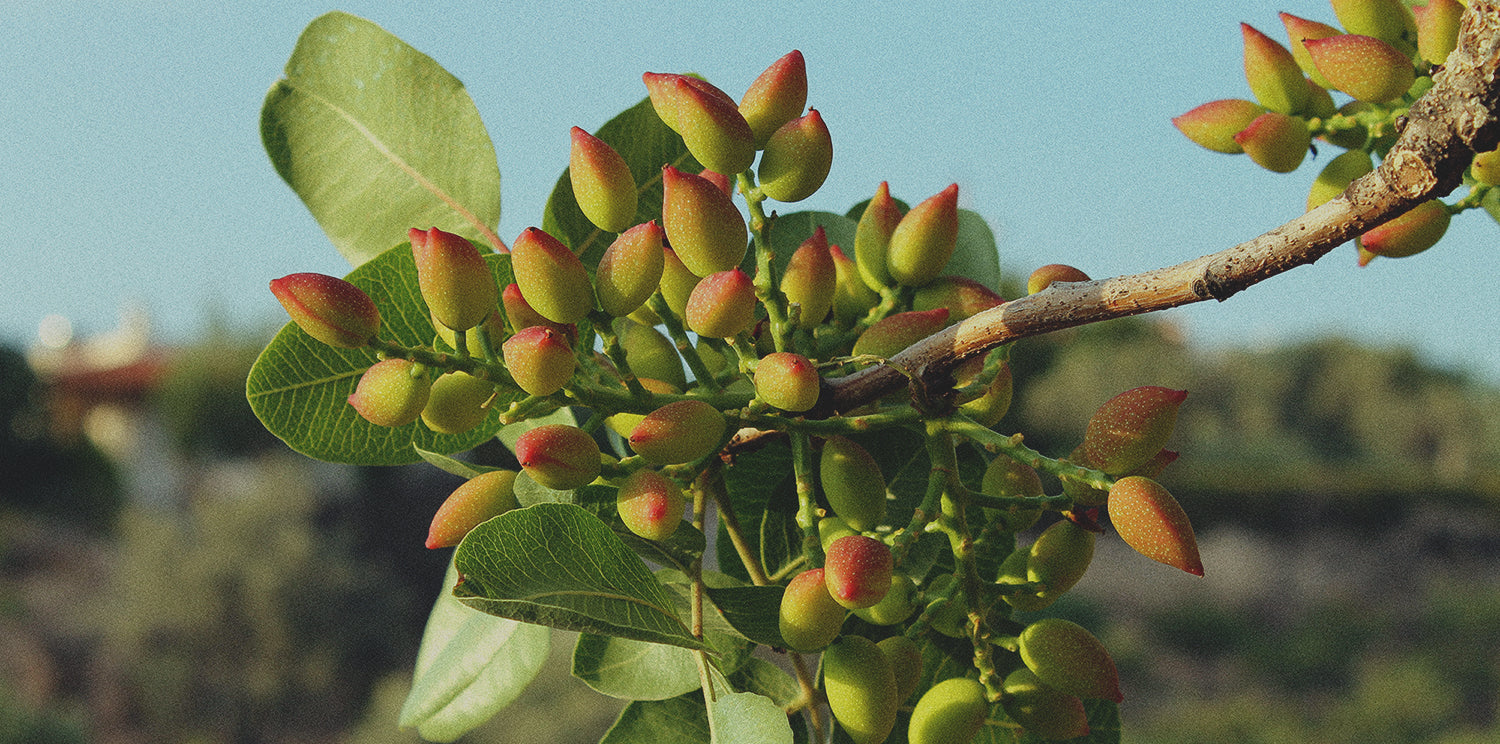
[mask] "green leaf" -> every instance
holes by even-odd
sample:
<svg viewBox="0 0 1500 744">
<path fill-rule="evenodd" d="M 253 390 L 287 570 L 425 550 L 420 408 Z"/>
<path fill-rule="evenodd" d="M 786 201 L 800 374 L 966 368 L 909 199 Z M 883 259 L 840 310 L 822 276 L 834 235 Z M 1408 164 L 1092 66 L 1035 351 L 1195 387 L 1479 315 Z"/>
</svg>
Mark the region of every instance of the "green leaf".
<svg viewBox="0 0 1500 744">
<path fill-rule="evenodd" d="M 682 139 L 662 122 L 651 105 L 648 97 L 609 120 L 592 134 L 613 147 L 627 163 L 637 185 L 638 202 L 635 220 L 637 224 L 660 219 L 663 193 L 661 171 L 666 163 L 695 175 L 703 169 L 688 152 Z M 588 267 L 593 267 L 615 236 L 598 229 L 581 213 L 573 193 L 569 174 L 566 169 L 558 180 L 546 204 L 542 225 L 543 229 L 569 246 Z"/>
<path fill-rule="evenodd" d="M 662 701 L 636 701 L 627 705 L 611 728 L 601 740 L 599 744 L 708 744 L 710 738 L 706 710 L 700 692 L 692 693 Z"/>
<path fill-rule="evenodd" d="M 572 674 L 601 694 L 629 700 L 665 700 L 699 689 L 701 683 L 693 651 L 680 647 L 584 633 L 580 635 L 573 654 Z"/>
<path fill-rule="evenodd" d="M 958 212 L 959 226 L 956 248 L 943 274 L 965 277 L 979 282 L 993 290 L 1000 291 L 1001 272 L 997 244 L 993 233 L 981 215 L 961 208 Z"/>
<path fill-rule="evenodd" d="M 323 345 L 290 322 L 278 333 L 254 364 L 247 379 L 246 394 L 252 409 L 265 427 L 295 450 L 310 457 L 331 462 L 364 465 L 400 465 L 421 460 L 419 449 L 444 455 L 473 448 L 500 430 L 499 412 L 521 396 L 520 390 L 501 394 L 494 409 L 477 428 L 455 436 L 434 433 L 419 420 L 403 427 L 382 427 L 364 420 L 347 402 L 362 375 L 377 359 L 369 349 L 341 349 Z M 413 347 L 431 344 L 436 334 L 419 290 L 409 244 L 403 243 L 356 268 L 345 278 L 369 294 L 381 314 L 380 338 Z M 491 254 L 486 258 L 497 281 L 507 285 L 511 280 L 508 257 Z"/>
<path fill-rule="evenodd" d="M 775 664 L 760 658 L 751 658 L 740 670 L 730 677 L 731 683 L 738 689 L 766 696 L 784 708 L 789 706 L 801 696 L 800 685 L 795 678 Z"/>
<path fill-rule="evenodd" d="M 539 672 L 550 651 L 550 629 L 483 614 L 463 606 L 445 590 L 459 581 L 457 572 L 450 564 L 443 591 L 433 606 L 418 655 L 412 687 L 398 717 L 401 727 L 415 727 L 422 736 L 430 741 L 451 742 L 488 719 L 515 699 Z"/>
<path fill-rule="evenodd" d="M 500 216 L 500 177 L 493 145 L 463 84 L 431 59 L 369 21 L 341 12 L 331 12 L 312 21 L 299 39 L 281 78 L 268 91 L 261 113 L 262 140 L 275 169 L 303 201 L 340 253 L 356 267 L 405 237 L 409 228 L 436 227 L 499 247 L 494 231 Z"/>
<path fill-rule="evenodd" d="M 616 530 L 621 540 L 638 555 L 646 560 L 664 567 L 687 573 L 706 548 L 706 538 L 701 531 L 684 521 L 678 527 L 665 541 L 655 541 L 642 538 L 630 532 L 622 523 L 612 521 L 612 526 L 617 525 Z"/>
<path fill-rule="evenodd" d="M 581 507 L 569 504 L 542 503 L 505 513 L 478 526 L 466 536 L 456 551 L 455 562 L 463 578 L 454 593 L 469 606 L 494 615 L 566 629 L 694 648 L 704 648 L 681 618 L 682 604 L 604 522 Z"/>
<path fill-rule="evenodd" d="M 791 744 L 793 740 L 792 730 L 787 714 L 769 698 L 752 692 L 742 692 L 720 695 L 713 703 L 715 720 L 713 744 Z"/>
<path fill-rule="evenodd" d="M 778 276 L 784 272 L 792 255 L 801 244 L 813 235 L 817 227 L 823 227 L 830 245 L 840 245 L 852 259 L 855 233 L 857 222 L 839 214 L 817 211 L 802 211 L 777 216 L 772 224 L 770 241 L 774 257 L 773 265 Z M 742 267 L 752 274 L 755 259 L 752 251 L 747 257 L 748 266 Z"/>
<path fill-rule="evenodd" d="M 779 586 L 741 586 L 739 587 L 709 588 L 706 593 L 728 623 L 739 633 L 751 641 L 768 646 L 782 648 L 787 646 L 779 634 L 779 608 L 784 588 Z"/>
<path fill-rule="evenodd" d="M 413 446 L 417 453 L 423 460 L 441 470 L 466 479 L 471 479 L 483 473 L 503 469 L 501 468 L 477 465 L 459 460 L 450 456 L 426 450 Z"/>
<path fill-rule="evenodd" d="M 725 470 L 725 482 L 732 506 L 740 523 L 748 531 L 758 526 L 758 534 L 750 535 L 758 549 L 760 559 L 767 574 L 775 574 L 790 561 L 801 555 L 800 530 L 795 523 L 796 499 L 789 447 L 783 442 L 774 442 L 759 450 L 737 457 L 734 466 Z M 748 576 L 721 520 L 716 548 L 719 565 L 723 572 L 748 582 Z"/>
</svg>

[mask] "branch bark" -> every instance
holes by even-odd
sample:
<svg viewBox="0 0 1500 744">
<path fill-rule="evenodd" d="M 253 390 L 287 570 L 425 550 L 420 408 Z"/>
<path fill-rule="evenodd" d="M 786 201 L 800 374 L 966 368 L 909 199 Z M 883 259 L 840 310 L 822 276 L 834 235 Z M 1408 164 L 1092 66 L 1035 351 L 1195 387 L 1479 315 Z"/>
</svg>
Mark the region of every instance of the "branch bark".
<svg viewBox="0 0 1500 744">
<path fill-rule="evenodd" d="M 1043 291 L 982 312 L 910 347 L 890 360 L 895 367 L 919 374 L 927 383 L 940 383 L 957 363 L 1015 340 L 1110 319 L 1153 312 L 1211 299 L 1224 301 L 1241 290 L 1300 265 L 1311 264 L 1337 246 L 1431 199 L 1446 195 L 1459 185 L 1474 153 L 1495 149 L 1500 137 L 1500 0 L 1473 0 L 1465 14 L 1457 48 L 1434 78 L 1434 86 L 1411 107 L 1404 129 L 1378 169 L 1354 182 L 1341 196 L 1261 236 L 1228 249 L 1170 267 L 1100 280 L 1054 285 Z M 831 381 L 819 408 L 847 411 L 900 389 L 908 379 L 891 366 L 880 365 Z"/>
</svg>

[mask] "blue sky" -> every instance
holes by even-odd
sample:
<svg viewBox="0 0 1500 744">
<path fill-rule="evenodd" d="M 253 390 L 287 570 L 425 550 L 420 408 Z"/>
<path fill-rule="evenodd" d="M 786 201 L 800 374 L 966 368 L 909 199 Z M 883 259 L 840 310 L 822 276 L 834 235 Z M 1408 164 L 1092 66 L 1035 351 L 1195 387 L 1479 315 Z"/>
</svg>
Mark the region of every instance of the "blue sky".
<svg viewBox="0 0 1500 744">
<path fill-rule="evenodd" d="M 259 143 L 258 108 L 307 22 L 335 7 L 369 18 L 433 57 L 465 82 L 490 130 L 504 182 L 500 235 L 508 240 L 540 219 L 541 207 L 566 161 L 569 126 L 591 130 L 645 95 L 640 72 L 695 70 L 737 97 L 766 64 L 795 47 L 808 59 L 811 99 L 833 131 L 836 156 L 826 187 L 802 205 L 841 212 L 887 179 L 895 196 L 915 202 L 957 181 L 961 205 L 985 215 L 998 235 L 1003 267 L 1021 275 L 1046 262 L 1073 263 L 1098 278 L 1176 263 L 1250 239 L 1298 214 L 1322 158 L 1289 175 L 1270 174 L 1246 160 L 1200 150 L 1173 129 L 1168 119 L 1210 99 L 1249 96 L 1242 72 L 1239 20 L 1281 39 L 1278 9 L 1332 23 L 1332 11 L 1320 0 L 1171 3 L 649 3 L 489 3 L 302 2 L 209 4 L 145 0 L 91 3 L 21 1 L 0 30 L 0 173 L 0 257 L 8 300 L 0 306 L 0 343 L 30 344 L 42 317 L 62 313 L 84 334 L 112 327 L 124 302 L 144 305 L 164 342 L 187 342 L 216 313 L 240 328 L 270 328 L 285 319 L 265 284 L 294 270 L 343 274 L 349 269 L 268 163 Z M 1414 346 L 1437 363 L 1500 381 L 1500 315 L 1486 269 L 1494 264 L 1500 227 L 1481 214 L 1464 214 L 1438 248 L 1413 258 L 1356 268 L 1353 245 L 1221 303 L 1203 303 L 1164 314 L 1204 347 L 1257 346 L 1332 332 L 1384 345 Z"/>
</svg>

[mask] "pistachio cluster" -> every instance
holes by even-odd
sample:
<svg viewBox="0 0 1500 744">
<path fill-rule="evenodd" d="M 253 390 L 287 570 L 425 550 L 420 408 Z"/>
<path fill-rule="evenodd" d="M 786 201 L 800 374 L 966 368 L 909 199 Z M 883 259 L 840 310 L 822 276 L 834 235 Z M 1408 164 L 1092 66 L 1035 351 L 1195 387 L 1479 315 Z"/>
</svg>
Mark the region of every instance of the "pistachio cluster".
<svg viewBox="0 0 1500 744">
<path fill-rule="evenodd" d="M 1326 163 L 1309 190 L 1308 211 L 1341 194 L 1354 180 L 1370 172 L 1395 142 L 1400 121 L 1414 101 L 1432 86 L 1432 78 L 1456 47 L 1464 5 L 1458 0 L 1431 0 L 1415 8 L 1399 0 L 1330 0 L 1339 27 L 1280 12 L 1288 43 L 1284 45 L 1249 25 L 1242 24 L 1245 74 L 1253 99 L 1222 99 L 1205 103 L 1172 120 L 1179 130 L 1197 144 L 1217 152 L 1248 155 L 1255 163 L 1274 172 L 1293 172 L 1321 143 L 1346 150 Z M 1497 153 L 1478 154 L 1466 180 L 1471 194 L 1453 204 L 1434 199 L 1356 238 L 1359 265 L 1364 266 L 1376 257 L 1403 258 L 1429 249 L 1444 236 L 1453 214 L 1480 206 L 1486 192 L 1498 181 L 1486 164 L 1500 159 Z"/>
</svg>

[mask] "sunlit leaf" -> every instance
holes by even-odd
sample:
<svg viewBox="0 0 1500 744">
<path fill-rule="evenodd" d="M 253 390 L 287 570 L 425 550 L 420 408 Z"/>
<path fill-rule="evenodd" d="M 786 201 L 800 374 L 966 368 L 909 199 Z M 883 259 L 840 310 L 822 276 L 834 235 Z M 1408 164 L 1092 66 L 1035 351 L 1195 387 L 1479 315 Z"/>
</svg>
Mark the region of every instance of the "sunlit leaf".
<svg viewBox="0 0 1500 744">
<path fill-rule="evenodd" d="M 402 727 L 415 727 L 422 736 L 430 741 L 451 742 L 484 722 L 515 699 L 535 677 L 549 654 L 551 631 L 545 627 L 494 617 L 463 606 L 447 591 L 459 578 L 451 564 L 441 593 L 430 615 L 418 656 L 411 690 L 398 717 Z"/>
<path fill-rule="evenodd" d="M 705 647 L 684 624 L 685 604 L 654 577 L 646 565 L 596 516 L 573 504 L 542 503 L 508 512 L 478 526 L 467 535 L 456 552 L 455 561 L 463 579 L 454 592 L 466 605 L 494 615 L 566 629 L 695 648 Z"/>
<path fill-rule="evenodd" d="M 793 737 L 790 722 L 785 712 L 769 698 L 752 692 L 740 692 L 718 696 L 713 703 L 714 721 L 713 744 L 791 744 Z"/>
<path fill-rule="evenodd" d="M 574 650 L 572 665 L 572 674 L 601 694 L 629 700 L 665 700 L 698 689 L 701 683 L 693 651 L 682 647 L 584 633 L 580 635 Z"/>
<path fill-rule="evenodd" d="M 315 18 L 302 34 L 285 68 L 285 77 L 270 87 L 261 112 L 262 141 L 277 171 L 303 201 L 340 253 L 356 267 L 402 239 L 410 227 L 437 227 L 492 245 L 500 214 L 500 179 L 494 148 L 464 85 L 433 60 L 369 21 L 338 11 Z"/>
</svg>

